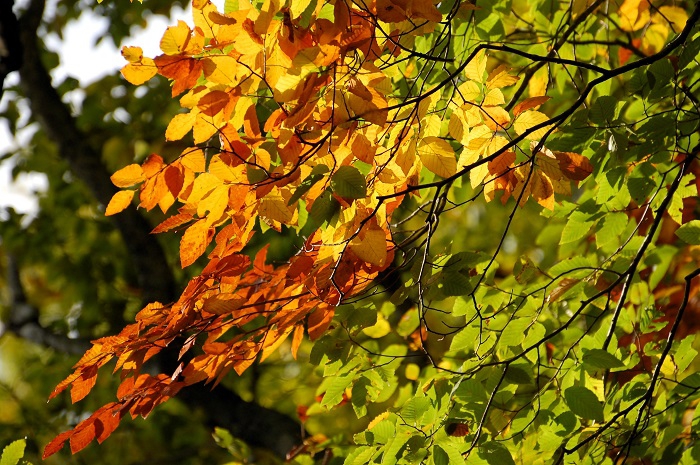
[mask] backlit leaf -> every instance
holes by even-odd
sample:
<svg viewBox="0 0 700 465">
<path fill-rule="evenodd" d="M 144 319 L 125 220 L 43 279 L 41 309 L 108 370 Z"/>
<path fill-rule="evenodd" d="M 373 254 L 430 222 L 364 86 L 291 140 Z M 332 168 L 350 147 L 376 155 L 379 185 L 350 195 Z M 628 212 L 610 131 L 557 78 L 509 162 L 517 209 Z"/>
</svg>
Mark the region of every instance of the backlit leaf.
<svg viewBox="0 0 700 465">
<path fill-rule="evenodd" d="M 353 199 L 360 199 L 366 197 L 367 193 L 367 187 L 365 177 L 360 173 L 358 169 L 353 166 L 340 166 L 331 177 L 331 187 L 334 193 L 342 197 Z"/>
<path fill-rule="evenodd" d="M 110 179 L 111 179 L 115 186 L 122 188 L 129 187 L 145 180 L 143 169 L 139 164 L 131 164 L 121 169 L 112 175 Z"/>
<path fill-rule="evenodd" d="M 549 119 L 547 116 L 540 112 L 532 110 L 527 110 L 520 114 L 516 119 L 514 124 L 514 128 L 517 134 L 521 135 L 532 128 L 548 121 Z M 547 132 L 551 125 L 549 125 L 535 130 L 527 134 L 526 138 L 530 140 L 540 140 Z"/>
<path fill-rule="evenodd" d="M 120 212 L 127 208 L 130 205 L 136 191 L 128 190 L 125 190 L 116 192 L 107 206 L 105 212 L 105 216 L 110 216 Z"/>
<path fill-rule="evenodd" d="M 685 242 L 692 245 L 700 245 L 700 220 L 693 220 L 683 225 L 678 229 L 676 230 L 675 234 Z"/>
<path fill-rule="evenodd" d="M 590 420 L 603 421 L 604 419 L 603 405 L 592 391 L 582 386 L 573 386 L 565 390 L 564 397 L 567 404 L 573 413 L 582 418 Z"/>
<path fill-rule="evenodd" d="M 359 239 L 359 236 L 351 242 L 351 249 L 359 258 L 369 263 L 380 266 L 384 266 L 387 256 L 387 243 L 384 231 L 379 229 L 371 229 L 365 232 L 364 238 Z"/>
<path fill-rule="evenodd" d="M 444 178 L 450 177 L 456 173 L 457 164 L 454 152 L 450 143 L 443 139 L 431 136 L 422 139 L 417 148 L 421 160 L 426 168 L 432 172 Z"/>
</svg>

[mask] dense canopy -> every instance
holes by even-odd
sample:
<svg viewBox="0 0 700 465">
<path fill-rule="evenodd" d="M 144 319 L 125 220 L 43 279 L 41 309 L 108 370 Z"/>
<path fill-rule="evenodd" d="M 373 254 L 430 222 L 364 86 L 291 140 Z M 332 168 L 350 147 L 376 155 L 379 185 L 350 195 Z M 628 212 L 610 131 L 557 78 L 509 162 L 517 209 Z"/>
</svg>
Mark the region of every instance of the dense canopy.
<svg viewBox="0 0 700 465">
<path fill-rule="evenodd" d="M 19 86 L 8 88 L 4 117 L 14 129 L 35 120 L 41 126 L 29 143 L 10 153 L 17 173 L 32 170 L 46 173 L 49 183 L 38 217 L 29 222 L 9 213 L 1 225 L 6 307 L 4 344 L 15 352 L 8 361 L 30 367 L 20 385 L 7 385 L 0 401 L 20 409 L 3 421 L 28 425 L 29 445 L 58 464 L 68 448 L 77 457 L 109 457 L 100 463 L 185 460 L 189 463 L 271 461 L 309 463 L 491 463 L 696 463 L 700 458 L 696 413 L 700 384 L 697 333 L 700 226 L 697 199 L 700 141 L 700 5 L 681 1 L 619 0 L 529 1 L 303 0 L 192 0 L 192 21 L 179 21 L 163 31 L 159 56 L 145 56 L 139 44 L 124 43 L 122 76 L 108 76 L 85 89 L 81 110 L 62 103 L 76 82 L 51 83 L 51 56 L 41 47 L 41 35 L 80 15 L 80 2 L 60 4 L 54 21 L 42 20 L 43 0 L 32 0 L 24 12 L 1 16 L 2 76 L 19 69 Z M 111 0 L 94 10 L 113 19 L 109 34 L 116 44 L 153 12 L 167 12 L 168 1 L 148 0 L 139 6 Z M 116 435 L 134 437 L 141 445 L 124 453 Z M 46 408 L 31 404 L 43 395 L 53 399 Z M 67 354 L 83 354 L 70 370 Z"/>
</svg>

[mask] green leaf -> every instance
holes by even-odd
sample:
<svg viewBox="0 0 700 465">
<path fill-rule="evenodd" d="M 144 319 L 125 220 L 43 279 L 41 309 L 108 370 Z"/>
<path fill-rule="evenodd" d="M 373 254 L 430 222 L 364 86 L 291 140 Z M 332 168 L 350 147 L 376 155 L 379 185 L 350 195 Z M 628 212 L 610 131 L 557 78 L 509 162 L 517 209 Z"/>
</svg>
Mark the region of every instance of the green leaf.
<svg viewBox="0 0 700 465">
<path fill-rule="evenodd" d="M 326 221 L 330 221 L 331 219 L 340 208 L 340 204 L 332 195 L 329 190 L 325 190 L 312 204 L 309 214 L 312 221 L 308 222 L 302 230 L 311 229 L 314 229 L 308 232 L 311 233 Z M 306 226 L 311 223 L 314 227 Z"/>
<path fill-rule="evenodd" d="M 510 364 L 507 369 L 505 377 L 505 380 L 518 385 L 529 384 L 533 384 L 532 367 L 525 364 Z"/>
<path fill-rule="evenodd" d="M 0 465 L 14 465 L 18 464 L 19 460 L 23 458 L 26 445 L 26 439 L 21 439 L 13 442 L 6 446 L 3 450 L 2 455 L 0 458 Z"/>
<path fill-rule="evenodd" d="M 464 402 L 484 402 L 488 399 L 488 395 L 484 386 L 478 381 L 474 379 L 464 379 L 460 384 L 454 393 L 454 396 L 457 401 Z"/>
<path fill-rule="evenodd" d="M 565 225 L 561 235 L 561 238 L 559 244 L 564 244 L 576 241 L 586 236 L 594 222 L 580 222 L 570 219 Z"/>
<path fill-rule="evenodd" d="M 603 406 L 594 393 L 585 387 L 578 386 L 574 386 L 565 390 L 564 396 L 567 404 L 573 413 L 582 418 L 602 422 L 604 418 Z"/>
<path fill-rule="evenodd" d="M 407 423 L 412 424 L 418 423 L 421 418 L 428 410 L 431 406 L 430 401 L 427 397 L 417 396 L 409 400 L 401 409 L 401 416 Z"/>
<path fill-rule="evenodd" d="M 345 166 L 341 166 L 333 175 L 331 179 L 331 187 L 334 193 L 342 197 L 352 199 L 360 199 L 366 197 L 367 193 L 367 187 L 365 178 L 355 166 Z"/>
<path fill-rule="evenodd" d="M 611 213 L 606 215 L 605 215 L 602 221 L 598 223 L 596 234 L 596 244 L 600 247 L 614 240 L 618 240 L 628 223 L 628 218 L 626 214 L 622 213 Z"/>
<path fill-rule="evenodd" d="M 700 220 L 693 220 L 683 225 L 677 230 L 675 234 L 685 242 L 692 245 L 700 245 Z"/>
<path fill-rule="evenodd" d="M 498 442 L 492 441 L 485 443 L 479 447 L 479 454 L 491 465 L 516 465 L 511 454 L 505 446 Z"/>
<path fill-rule="evenodd" d="M 609 95 L 603 95 L 595 100 L 591 106 L 589 113 L 589 117 L 592 122 L 603 125 L 615 120 L 616 106 L 619 100 Z"/>
<path fill-rule="evenodd" d="M 613 355 L 602 349 L 592 349 L 585 352 L 583 356 L 583 364 L 594 369 L 606 369 L 617 368 L 625 365 Z"/>
<path fill-rule="evenodd" d="M 460 296 L 465 295 L 471 292 L 473 288 L 469 278 L 458 272 L 442 272 L 438 287 L 447 296 Z"/>
<path fill-rule="evenodd" d="M 532 320 L 528 318 L 518 318 L 511 320 L 502 332 L 498 344 L 510 346 L 519 346 L 525 338 L 526 330 L 532 322 Z"/>
</svg>

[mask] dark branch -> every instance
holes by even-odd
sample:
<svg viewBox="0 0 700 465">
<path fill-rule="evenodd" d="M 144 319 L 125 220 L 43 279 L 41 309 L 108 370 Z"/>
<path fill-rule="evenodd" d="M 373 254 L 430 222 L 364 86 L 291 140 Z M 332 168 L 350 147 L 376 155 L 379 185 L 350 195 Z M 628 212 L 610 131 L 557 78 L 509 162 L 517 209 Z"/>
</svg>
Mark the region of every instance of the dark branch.
<svg viewBox="0 0 700 465">
<path fill-rule="evenodd" d="M 0 1 L 0 99 L 2 98 L 4 80 L 9 73 L 20 70 L 22 62 L 22 46 L 20 38 L 18 21 L 12 9 L 13 5 L 13 0 Z"/>
</svg>

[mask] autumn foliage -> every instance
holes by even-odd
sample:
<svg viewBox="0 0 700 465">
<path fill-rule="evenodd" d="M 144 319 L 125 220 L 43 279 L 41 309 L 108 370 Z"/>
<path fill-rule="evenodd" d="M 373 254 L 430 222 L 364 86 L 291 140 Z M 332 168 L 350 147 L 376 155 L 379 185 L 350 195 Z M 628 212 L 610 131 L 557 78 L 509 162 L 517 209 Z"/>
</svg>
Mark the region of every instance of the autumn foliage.
<svg viewBox="0 0 700 465">
<path fill-rule="evenodd" d="M 336 307 L 364 296 L 380 273 L 386 273 L 417 237 L 398 233 L 399 207 L 409 199 L 422 200 L 427 189 L 447 190 L 459 179 L 489 202 L 497 199 L 524 208 L 530 200 L 551 212 L 561 199 L 571 199 L 579 184 L 588 180 L 596 167 L 580 152 L 549 150 L 545 142 L 565 119 L 540 110 L 548 102 L 547 85 L 522 84 L 518 71 L 490 57 L 500 46 L 478 45 L 460 57 L 416 56 L 420 59 L 449 63 L 440 77 L 415 92 L 404 87 L 415 77 L 408 44 L 440 29 L 445 21 L 470 15 L 477 7 L 468 2 L 455 2 L 446 12 L 437 1 L 378 0 L 366 3 L 267 0 L 258 8 L 240 0 L 237 9 L 224 13 L 207 1 L 193 0 L 193 28 L 182 21 L 166 30 L 160 43 L 163 55 L 146 58 L 139 47 L 124 47 L 124 79 L 137 86 L 160 74 L 172 82 L 172 98 L 178 98 L 183 111 L 173 116 L 164 135 L 170 142 L 192 137 L 194 144 L 170 162 L 153 153 L 142 164 L 131 164 L 114 173 L 111 181 L 121 189 L 105 209 L 112 216 L 127 208 L 158 209 L 169 215 L 152 233 L 180 233 L 180 266 L 202 266 L 176 302 L 155 302 L 140 310 L 135 321 L 116 335 L 98 339 L 74 367 L 74 372 L 55 388 L 52 398 L 69 388 L 72 402 L 81 401 L 94 388 L 99 369 L 114 360 L 121 379 L 116 401 L 103 406 L 74 428 L 56 437 L 45 449 L 45 458 L 59 451 L 68 440 L 74 454 L 94 440 L 105 441 L 125 415 L 146 417 L 157 406 L 195 382 L 217 384 L 232 370 L 239 374 L 272 354 L 288 340 L 295 358 L 303 339 L 317 340 L 332 328 Z M 267 247 L 251 258 L 247 247 L 258 230 L 294 230 L 304 244 L 285 264 L 266 262 Z M 658 26 L 665 12 L 683 28 L 686 16 L 676 9 L 651 12 L 640 8 L 626 15 L 625 32 Z M 181 362 L 174 372 L 147 375 L 142 369 L 149 359 L 176 346 Z M 579 277 L 545 289 L 552 304 L 583 279 Z M 648 55 L 661 51 L 668 37 L 653 39 L 649 32 L 637 46 Z M 469 270 L 453 274 L 469 280 Z M 470 272 L 485 272 L 481 263 Z M 418 332 L 416 344 L 426 337 Z"/>
</svg>

